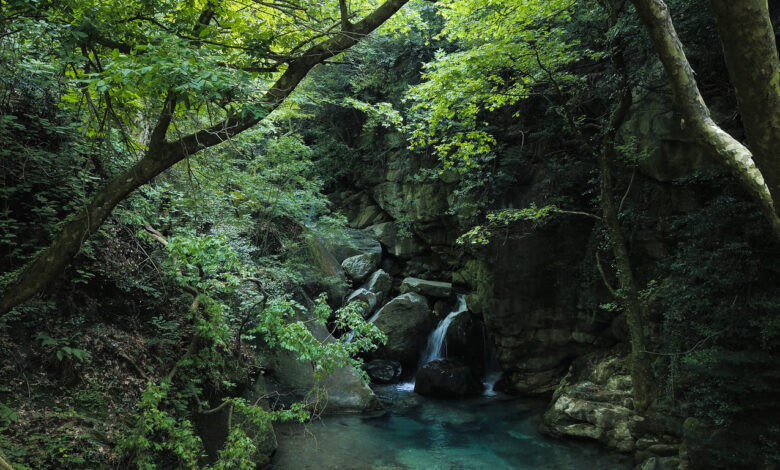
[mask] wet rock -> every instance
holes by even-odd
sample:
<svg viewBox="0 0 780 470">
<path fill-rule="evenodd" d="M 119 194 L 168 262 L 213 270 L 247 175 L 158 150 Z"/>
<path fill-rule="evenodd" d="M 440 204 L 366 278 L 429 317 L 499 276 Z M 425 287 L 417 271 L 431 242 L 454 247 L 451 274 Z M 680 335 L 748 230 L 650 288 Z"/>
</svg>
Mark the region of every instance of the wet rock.
<svg viewBox="0 0 780 470">
<path fill-rule="evenodd" d="M 680 468 L 680 459 L 675 457 L 655 457 L 655 456 L 647 459 L 635 467 L 635 470 L 676 470 Z"/>
<path fill-rule="evenodd" d="M 394 298 L 377 312 L 377 317 L 374 323 L 388 338 L 387 343 L 379 348 L 373 356 L 379 358 L 398 360 L 405 368 L 410 369 L 416 365 L 420 352 L 426 343 L 427 337 L 433 325 L 433 318 L 426 299 L 421 295 L 413 293 L 406 293 Z"/>
<path fill-rule="evenodd" d="M 341 265 L 348 278 L 356 282 L 361 282 L 378 267 L 380 260 L 380 256 L 375 254 L 360 254 L 345 259 Z"/>
<path fill-rule="evenodd" d="M 416 375 L 415 392 L 426 396 L 449 397 L 475 396 L 482 393 L 482 385 L 479 376 L 465 364 L 459 361 L 450 359 L 432 361 L 422 367 Z"/>
<path fill-rule="evenodd" d="M 452 293 L 452 284 L 448 282 L 433 281 L 411 277 L 407 277 L 402 282 L 400 289 L 401 293 L 414 292 L 428 297 L 441 298 L 448 298 Z"/>
<path fill-rule="evenodd" d="M 380 359 L 375 359 L 364 365 L 364 369 L 373 383 L 384 384 L 388 384 L 397 383 L 401 377 L 402 367 L 399 361 Z"/>
<path fill-rule="evenodd" d="M 543 419 L 546 431 L 555 435 L 594 439 L 618 451 L 629 452 L 636 448 L 635 437 L 631 431 L 637 422 L 644 419 L 635 413 L 632 406 L 625 406 L 631 403 L 631 386 L 627 360 L 613 353 L 595 353 L 584 356 L 575 362 L 554 393 L 551 405 L 545 413 Z"/>
<path fill-rule="evenodd" d="M 381 269 L 379 269 L 371 275 L 362 287 L 362 288 L 375 294 L 376 298 L 376 305 L 382 305 L 382 303 L 387 297 L 392 286 L 392 278 L 388 273 Z"/>
</svg>

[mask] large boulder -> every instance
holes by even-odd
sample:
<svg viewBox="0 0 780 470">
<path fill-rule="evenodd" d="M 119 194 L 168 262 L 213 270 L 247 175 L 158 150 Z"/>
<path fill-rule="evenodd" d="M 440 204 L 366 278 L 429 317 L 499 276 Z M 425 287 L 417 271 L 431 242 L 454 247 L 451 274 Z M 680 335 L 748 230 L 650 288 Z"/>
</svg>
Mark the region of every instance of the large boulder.
<svg viewBox="0 0 780 470">
<path fill-rule="evenodd" d="M 402 282 L 400 289 L 401 293 L 414 292 L 428 297 L 441 298 L 448 298 L 452 293 L 452 284 L 448 282 L 433 281 L 411 277 L 407 277 Z"/>
<path fill-rule="evenodd" d="M 449 397 L 475 396 L 481 394 L 483 387 L 479 375 L 464 363 L 453 359 L 433 360 L 426 364 L 418 371 L 415 381 L 415 392 L 426 396 Z"/>
<path fill-rule="evenodd" d="M 396 220 L 411 216 L 416 223 L 438 221 L 443 217 L 449 207 L 448 202 L 449 187 L 441 182 L 425 183 L 398 183 L 389 181 L 373 187 L 373 198 L 379 206 Z"/>
<path fill-rule="evenodd" d="M 376 305 L 382 305 L 382 302 L 387 298 L 392 286 L 392 278 L 388 273 L 381 269 L 379 269 L 371 275 L 361 288 L 375 294 L 376 300 Z"/>
<path fill-rule="evenodd" d="M 361 282 L 368 277 L 368 275 L 378 268 L 381 256 L 374 254 L 360 254 L 345 259 L 341 265 L 348 278 L 355 282 Z"/>
<path fill-rule="evenodd" d="M 389 384 L 398 382 L 401 376 L 402 370 L 401 364 L 397 361 L 382 359 L 375 359 L 364 365 L 363 368 L 373 383 L 384 384 Z"/>
<path fill-rule="evenodd" d="M 306 293 L 313 297 L 323 292 L 327 292 L 329 305 L 335 309 L 340 306 L 347 291 L 347 281 L 341 266 L 341 262 L 334 257 L 322 240 L 308 231 L 303 239 L 305 243 L 301 245 L 297 254 L 305 259 L 308 269 L 302 271 L 303 281 L 301 285 Z"/>
<path fill-rule="evenodd" d="M 469 365 L 472 369 L 478 372 L 484 372 L 485 363 L 485 359 L 487 355 L 486 349 L 484 329 L 482 323 L 473 315 L 469 311 L 465 311 L 454 317 L 448 327 L 445 336 L 446 351 L 448 358 L 458 359 Z"/>
<path fill-rule="evenodd" d="M 550 406 L 543 416 L 544 430 L 552 435 L 592 439 L 621 452 L 629 452 L 635 450 L 636 438 L 632 432 L 643 419 L 634 412 L 631 391 L 632 384 L 626 358 L 613 353 L 592 353 L 575 361 L 555 392 Z"/>
<path fill-rule="evenodd" d="M 268 349 L 259 337 L 257 343 L 263 363 L 262 367 L 268 371 L 267 378 L 269 393 L 274 394 L 281 405 L 288 405 L 295 402 L 310 400 L 314 389 L 319 389 L 318 400 L 313 406 L 325 413 L 362 413 L 379 411 L 383 409 L 380 402 L 369 387 L 362 380 L 359 373 L 351 366 L 338 367 L 331 373 L 319 378 L 315 377 L 315 371 L 311 361 L 302 361 L 296 352 L 274 348 Z M 321 323 L 314 321 L 311 314 L 300 312 L 299 317 L 311 331 L 314 337 L 323 342 L 331 342 L 336 341 Z"/>
<path fill-rule="evenodd" d="M 376 350 L 375 357 L 397 360 L 407 369 L 413 369 L 416 365 L 419 355 L 427 340 L 428 335 L 433 325 L 433 317 L 426 298 L 416 293 L 406 293 L 394 298 L 378 311 L 374 323 L 388 338 L 387 343 Z"/>
</svg>

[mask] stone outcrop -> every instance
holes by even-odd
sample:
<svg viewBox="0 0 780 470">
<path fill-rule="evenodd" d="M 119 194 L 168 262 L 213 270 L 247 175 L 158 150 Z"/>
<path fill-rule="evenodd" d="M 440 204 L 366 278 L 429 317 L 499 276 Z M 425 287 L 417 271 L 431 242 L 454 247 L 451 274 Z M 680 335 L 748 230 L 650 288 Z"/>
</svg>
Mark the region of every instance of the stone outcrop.
<svg viewBox="0 0 780 470">
<path fill-rule="evenodd" d="M 420 352 L 426 343 L 427 337 L 433 325 L 433 317 L 426 298 L 416 293 L 406 293 L 394 298 L 378 311 L 374 324 L 388 337 L 387 343 L 379 348 L 373 355 L 378 358 L 390 359 L 399 361 L 407 371 L 415 368 Z"/>
<path fill-rule="evenodd" d="M 378 260 L 381 258 L 382 250 L 380 243 L 371 235 L 360 230 L 348 229 L 344 237 L 333 236 L 322 241 L 324 248 L 335 258 L 338 263 L 342 263 L 347 258 L 358 255 L 371 255 Z"/>
<path fill-rule="evenodd" d="M 555 391 L 551 404 L 544 415 L 545 430 L 554 435 L 593 439 L 609 447 L 622 452 L 630 452 L 636 448 L 636 439 L 631 430 L 644 419 L 634 412 L 631 394 L 631 379 L 625 359 L 613 353 L 591 353 L 576 360 Z"/>
<path fill-rule="evenodd" d="M 400 288 L 401 293 L 412 292 L 432 298 L 449 298 L 452 294 L 452 284 L 448 282 L 444 282 L 434 281 L 410 277 L 406 277 L 402 282 Z"/>
<path fill-rule="evenodd" d="M 422 395 L 441 397 L 461 397 L 478 395 L 482 393 L 482 385 L 479 375 L 464 363 L 453 359 L 433 360 L 425 365 L 417 372 L 414 391 Z"/>
<path fill-rule="evenodd" d="M 485 344 L 485 336 L 481 322 L 473 315 L 470 312 L 466 311 L 454 317 L 448 328 L 445 336 L 445 340 L 447 357 L 457 359 L 467 364 L 471 369 L 480 374 L 483 374 L 488 353 L 487 348 L 490 346 Z"/>
<path fill-rule="evenodd" d="M 616 343 L 618 339 L 611 337 L 609 329 L 613 320 L 612 315 L 601 311 L 588 311 L 580 308 L 583 278 L 581 270 L 570 267 L 578 264 L 586 249 L 587 238 L 591 225 L 589 221 L 572 220 L 565 225 L 551 224 L 544 231 L 538 230 L 523 237 L 492 245 L 484 259 L 469 261 L 452 279 L 470 285 L 472 290 L 468 298 L 469 309 L 482 317 L 490 335 L 494 340 L 497 359 L 503 371 L 508 391 L 526 394 L 547 394 L 554 389 L 574 358 L 589 351 Z"/>
<path fill-rule="evenodd" d="M 426 245 L 414 233 L 404 234 L 399 233 L 398 223 L 394 222 L 386 222 L 370 226 L 364 230 L 373 235 L 386 249 L 388 253 L 398 257 L 409 258 L 425 253 L 428 249 Z"/>
</svg>

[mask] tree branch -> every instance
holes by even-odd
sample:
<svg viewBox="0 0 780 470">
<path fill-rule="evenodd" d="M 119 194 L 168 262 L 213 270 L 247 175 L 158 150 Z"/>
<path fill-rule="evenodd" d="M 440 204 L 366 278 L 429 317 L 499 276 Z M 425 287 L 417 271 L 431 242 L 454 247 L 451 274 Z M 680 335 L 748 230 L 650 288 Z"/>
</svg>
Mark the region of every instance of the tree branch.
<svg viewBox="0 0 780 470">
<path fill-rule="evenodd" d="M 232 116 L 218 124 L 188 135 L 175 142 L 169 142 L 159 138 L 163 132 L 160 126 L 145 155 L 132 166 L 117 174 L 95 193 L 85 207 L 68 217 L 48 247 L 40 252 L 17 276 L 7 287 L 0 302 L 0 314 L 7 313 L 10 309 L 34 296 L 60 275 L 80 249 L 84 240 L 96 231 L 109 216 L 115 206 L 136 189 L 183 159 L 199 151 L 219 144 L 250 128 L 261 121 L 262 117 L 248 116 Z M 267 92 L 260 104 L 268 114 L 276 109 L 297 86 L 314 66 L 347 50 L 397 12 L 409 0 L 388 0 L 352 27 L 350 34 L 340 34 L 311 47 L 300 57 L 291 62 L 287 69 Z M 165 106 L 158 124 L 164 120 L 167 112 Z"/>
<path fill-rule="evenodd" d="M 678 37 L 667 6 L 663 0 L 632 0 L 635 7 L 650 36 L 670 83 L 677 109 L 683 117 L 682 126 L 690 131 L 699 143 L 720 160 L 736 177 L 742 186 L 759 206 L 777 238 L 780 239 L 780 222 L 772 196 L 761 172 L 755 165 L 752 153 L 746 147 L 723 130 L 712 119 L 710 113 L 698 88 L 695 76 Z"/>
</svg>

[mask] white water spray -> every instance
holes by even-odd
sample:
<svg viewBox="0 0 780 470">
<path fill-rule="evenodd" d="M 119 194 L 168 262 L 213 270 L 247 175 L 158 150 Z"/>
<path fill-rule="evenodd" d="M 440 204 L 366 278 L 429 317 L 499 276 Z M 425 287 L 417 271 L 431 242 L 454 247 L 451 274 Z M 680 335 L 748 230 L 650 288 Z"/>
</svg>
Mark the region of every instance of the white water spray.
<svg viewBox="0 0 780 470">
<path fill-rule="evenodd" d="M 454 319 L 460 314 L 467 311 L 466 299 L 464 295 L 457 295 L 458 303 L 456 308 L 443 319 L 429 337 L 428 341 L 420 362 L 420 367 L 432 361 L 446 357 L 446 336 L 448 328 Z"/>
</svg>

